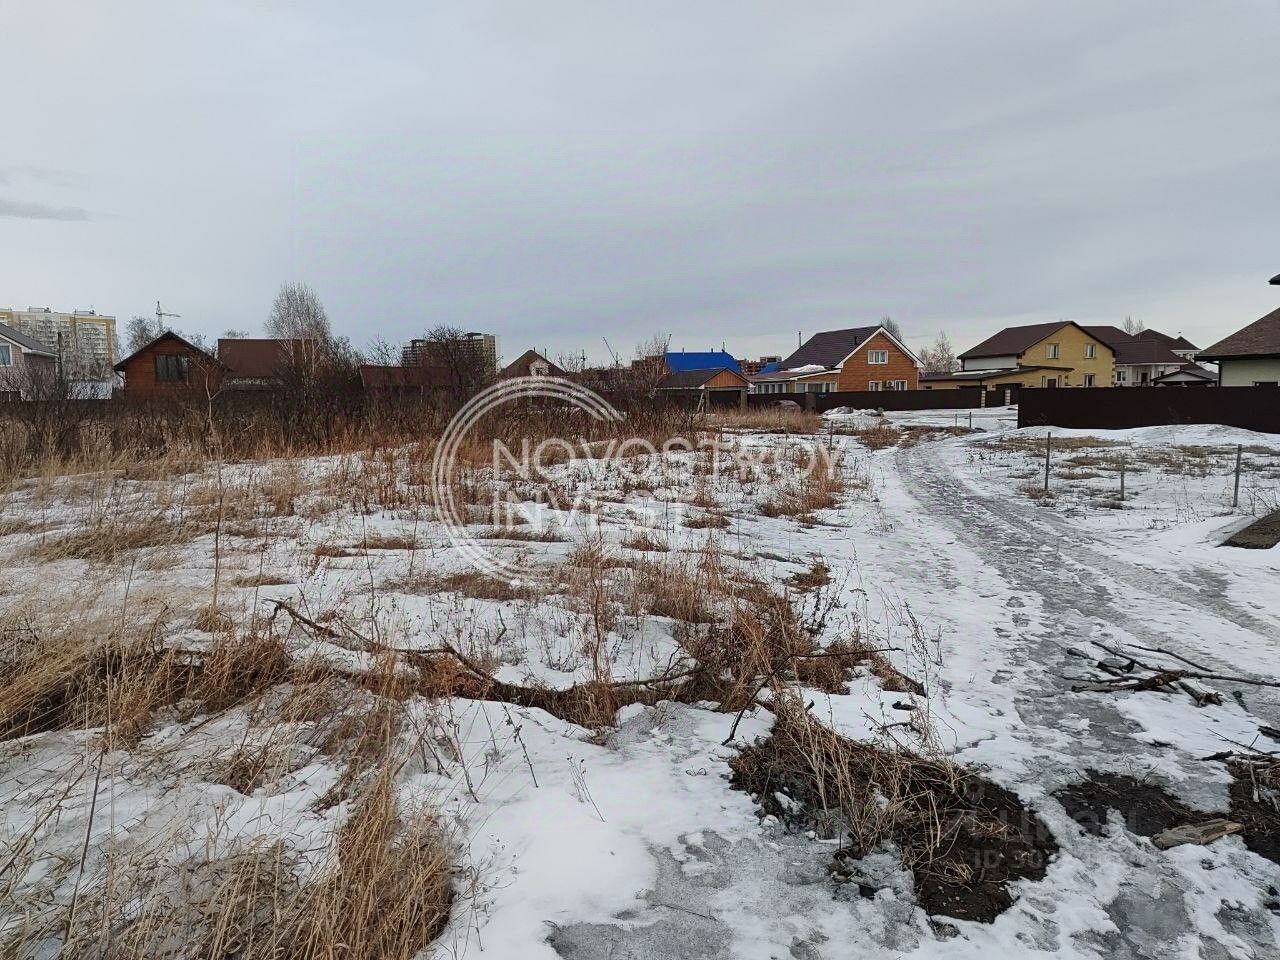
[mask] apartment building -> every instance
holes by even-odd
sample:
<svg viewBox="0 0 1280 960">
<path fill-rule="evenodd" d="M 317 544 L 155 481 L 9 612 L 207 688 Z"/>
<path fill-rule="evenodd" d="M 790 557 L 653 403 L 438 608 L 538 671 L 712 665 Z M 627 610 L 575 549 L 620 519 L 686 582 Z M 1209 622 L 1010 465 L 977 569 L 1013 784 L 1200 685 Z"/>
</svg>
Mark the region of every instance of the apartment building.
<svg viewBox="0 0 1280 960">
<path fill-rule="evenodd" d="M 115 363 L 116 318 L 89 310 L 55 311 L 48 307 L 29 307 L 25 310 L 14 308 L 0 308 L 0 322 L 39 342 L 55 355 L 63 375 L 69 378 L 96 378 L 106 375 Z"/>
<path fill-rule="evenodd" d="M 468 367 L 476 370 L 486 377 L 496 376 L 498 353 L 496 336 L 487 333 L 469 332 L 456 339 L 446 341 L 421 339 L 411 340 L 402 350 L 402 362 L 403 366 L 440 365 L 451 367 Z"/>
</svg>

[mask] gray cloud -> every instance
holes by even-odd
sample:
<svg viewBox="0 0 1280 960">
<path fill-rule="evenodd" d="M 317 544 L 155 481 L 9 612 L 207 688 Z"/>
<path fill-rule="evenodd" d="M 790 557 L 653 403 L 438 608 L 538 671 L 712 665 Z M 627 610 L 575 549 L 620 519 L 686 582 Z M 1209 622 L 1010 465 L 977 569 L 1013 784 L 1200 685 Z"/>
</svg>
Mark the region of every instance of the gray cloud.
<svg viewBox="0 0 1280 960">
<path fill-rule="evenodd" d="M 1274 226 L 1280 202 L 1280 62 L 1272 55 L 1280 11 L 1270 0 L 1243 0 L 1240 17 L 1188 0 L 1080 1 L 1063 7 L 988 0 L 977 7 L 919 1 L 624 3 L 387 0 L 371 11 L 342 5 L 126 4 L 125 13 L 54 0 L 7 15 L 11 70 L 41 77 L 41 96 L 6 113 L 8 169 L 80 170 L 81 179 L 21 191 L 57 209 L 129 210 L 128 219 L 96 217 L 92 231 L 44 231 L 21 219 L 0 220 L 0 299 L 87 305 L 126 316 L 161 298 L 195 327 L 259 329 L 280 282 L 306 279 L 324 296 L 336 326 L 356 340 L 405 338 L 436 322 L 496 331 L 509 357 L 531 344 L 604 356 L 603 336 L 621 351 L 659 329 L 690 349 L 723 342 L 739 353 L 785 351 L 804 332 L 895 316 L 917 344 L 944 328 L 964 347 L 1004 324 L 1066 317 L 1112 323 L 1128 315 L 1206 343 L 1276 307 L 1266 280 L 1280 269 Z M 73 53 L 111 49 L 112 69 Z M 42 69 L 49 49 L 65 52 L 57 72 Z"/>
<path fill-rule="evenodd" d="M 33 220 L 80 221 L 89 221 L 91 217 L 87 210 L 76 207 L 61 207 L 37 202 L 0 199 L 0 217 Z"/>
</svg>

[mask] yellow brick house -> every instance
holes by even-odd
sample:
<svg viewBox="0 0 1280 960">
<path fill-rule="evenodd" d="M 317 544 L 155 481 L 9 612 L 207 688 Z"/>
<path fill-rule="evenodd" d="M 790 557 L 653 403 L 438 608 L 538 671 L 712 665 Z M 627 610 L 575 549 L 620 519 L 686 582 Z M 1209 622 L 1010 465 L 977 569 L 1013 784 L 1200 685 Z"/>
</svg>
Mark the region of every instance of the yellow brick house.
<svg viewBox="0 0 1280 960">
<path fill-rule="evenodd" d="M 960 355 L 962 370 L 957 373 L 922 378 L 922 386 L 937 388 L 972 386 L 1075 387 L 1110 387 L 1116 357 L 1111 347 L 1073 321 L 1056 321 L 1042 324 L 1008 327 Z"/>
</svg>

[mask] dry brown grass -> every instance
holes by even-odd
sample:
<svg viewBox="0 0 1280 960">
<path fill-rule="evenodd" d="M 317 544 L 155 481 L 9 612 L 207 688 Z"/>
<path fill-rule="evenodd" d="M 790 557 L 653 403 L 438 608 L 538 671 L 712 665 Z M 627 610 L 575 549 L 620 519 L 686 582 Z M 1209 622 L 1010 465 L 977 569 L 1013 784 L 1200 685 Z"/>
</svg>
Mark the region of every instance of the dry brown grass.
<svg viewBox="0 0 1280 960">
<path fill-rule="evenodd" d="M 476 539 L 502 540 L 524 542 L 565 542 L 568 538 L 552 526 L 541 529 L 527 529 L 520 527 L 494 527 L 474 533 Z"/>
<path fill-rule="evenodd" d="M 396 535 L 389 534 L 385 535 L 372 535 L 365 538 L 360 545 L 363 550 L 395 550 L 406 551 L 418 549 L 418 542 L 414 536 L 406 534 Z"/>
<path fill-rule="evenodd" d="M 795 573 L 789 580 L 790 585 L 801 591 L 811 591 L 827 585 L 831 582 L 829 565 L 821 561 L 815 561 L 808 570 Z"/>
<path fill-rule="evenodd" d="M 242 588 L 255 588 L 267 586 L 281 586 L 290 585 L 295 581 L 273 574 L 261 573 L 257 574 L 247 574 L 231 578 L 228 582 L 232 586 Z"/>
<path fill-rule="evenodd" d="M 46 540 L 31 547 L 27 555 L 32 559 L 43 562 L 76 559 L 100 563 L 120 562 L 130 551 L 148 548 L 174 546 L 189 540 L 193 533 L 189 528 L 160 517 L 142 518 L 123 518 L 103 520 L 79 530 Z"/>
<path fill-rule="evenodd" d="M 158 616 L 148 621 L 129 620 L 120 625 L 84 620 L 37 624 L 11 637 L 0 663 L 0 740 L 51 730 L 101 728 L 111 742 L 136 743 L 149 727 L 156 712 L 190 697 L 210 710 L 223 710 L 285 679 L 292 663 L 278 641 L 258 636 L 222 635 L 207 651 L 189 652 L 168 647 L 161 641 L 166 623 Z"/>
<path fill-rule="evenodd" d="M 625 548 L 647 552 L 668 552 L 670 547 L 647 532 L 643 532 L 626 538 L 620 544 Z"/>
<path fill-rule="evenodd" d="M 845 434 L 855 436 L 863 445 L 872 450 L 886 449 L 898 445 L 904 435 L 902 431 L 887 420 L 870 427 L 859 428 L 837 431 Z"/>
<path fill-rule="evenodd" d="M 682 526 L 693 529 L 723 529 L 729 527 L 731 522 L 729 517 L 722 513 L 709 511 L 686 518 Z"/>
<path fill-rule="evenodd" d="M 916 897 L 927 911 L 965 919 L 991 919 L 1013 902 L 1006 884 L 1019 878 L 1041 878 L 1056 846 L 1048 829 L 1011 794 L 940 757 L 925 757 L 895 745 L 875 745 L 846 739 L 815 719 L 793 691 L 775 691 L 775 725 L 769 739 L 747 749 L 731 762 L 735 784 L 760 798 L 764 810 L 801 829 L 814 829 L 819 837 L 842 840 L 833 867 L 838 877 L 848 866 L 889 840 L 896 844 L 905 866 L 915 874 Z M 785 805 L 776 799 L 781 793 L 793 802 Z"/>
<path fill-rule="evenodd" d="M 140 960 L 161 956 L 181 960 L 405 960 L 418 956 L 444 928 L 452 905 L 453 844 L 441 822 L 427 810 L 400 811 L 389 772 L 372 781 L 347 815 L 318 871 L 307 877 L 299 857 L 281 841 L 253 843 L 226 857 L 195 857 L 179 868 L 135 848 L 111 852 L 98 873 L 79 882 L 81 896 L 68 905 L 42 905 L 0 936 L 0 955 L 7 957 L 52 955 Z"/>
<path fill-rule="evenodd" d="M 1052 500 L 1056 498 L 1056 494 L 1052 489 L 1046 490 L 1042 483 L 1027 483 L 1019 487 L 1020 492 L 1027 498 L 1037 502 Z"/>
<path fill-rule="evenodd" d="M 819 450 L 812 463 L 806 465 L 799 481 L 785 485 L 766 500 L 759 504 L 758 511 L 766 517 L 792 517 L 810 520 L 815 511 L 834 508 L 838 503 L 838 497 L 846 488 L 839 462 Z"/>
<path fill-rule="evenodd" d="M 817 413 L 806 411 L 795 405 L 781 405 L 768 407 L 756 407 L 745 410 L 730 410 L 718 411 L 708 416 L 708 425 L 714 429 L 780 434 L 813 434 L 822 427 L 822 419 Z"/>
</svg>

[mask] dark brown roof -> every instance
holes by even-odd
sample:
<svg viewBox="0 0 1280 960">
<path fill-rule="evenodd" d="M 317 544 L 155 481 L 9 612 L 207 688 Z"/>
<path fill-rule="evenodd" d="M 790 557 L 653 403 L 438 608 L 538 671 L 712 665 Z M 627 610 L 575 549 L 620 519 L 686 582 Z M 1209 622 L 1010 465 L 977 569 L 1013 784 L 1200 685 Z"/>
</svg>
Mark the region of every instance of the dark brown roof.
<svg viewBox="0 0 1280 960">
<path fill-rule="evenodd" d="M 1148 364 L 1184 364 L 1185 358 L 1173 353 L 1164 341 L 1175 342 L 1174 338 L 1153 331 L 1160 339 L 1154 337 L 1140 338 L 1114 326 L 1084 326 L 1084 330 L 1111 348 L 1115 356 L 1115 363 L 1123 365 Z M 1188 345 L 1187 349 L 1195 349 Z"/>
<path fill-rule="evenodd" d="M 1197 356 L 1208 360 L 1248 357 L 1271 357 L 1280 356 L 1280 309 L 1277 309 L 1249 325 L 1207 348 Z"/>
<path fill-rule="evenodd" d="M 299 339 L 270 339 L 224 338 L 219 340 L 217 350 L 219 359 L 224 363 L 235 377 L 262 379 L 271 378 L 287 367 L 289 359 L 307 342 Z"/>
<path fill-rule="evenodd" d="M 996 334 L 972 348 L 959 355 L 960 360 L 999 356 L 1017 356 L 1062 328 L 1069 325 L 1084 329 L 1072 321 L 1055 321 L 1052 322 L 1004 328 Z"/>
<path fill-rule="evenodd" d="M 655 389 L 695 389 L 703 386 L 722 372 L 729 372 L 746 383 L 745 378 L 726 367 L 702 369 L 670 372 L 658 382 Z"/>
<path fill-rule="evenodd" d="M 1018 365 L 1020 366 L 987 369 L 971 371 L 958 371 L 951 373 L 925 373 L 920 376 L 919 380 L 933 382 L 954 380 L 962 382 L 967 381 L 980 381 L 991 378 L 1023 373 L 1031 373 L 1045 370 L 1063 372 L 1071 372 L 1071 367 L 1044 365 Z"/>
<path fill-rule="evenodd" d="M 1190 351 L 1199 349 L 1182 335 L 1174 337 L 1152 329 L 1144 329 L 1134 335 L 1135 339 L 1144 340 L 1154 340 L 1163 344 L 1171 350 L 1183 350 Z"/>
<path fill-rule="evenodd" d="M 1187 363 L 1177 370 L 1168 372 L 1157 377 L 1152 378 L 1152 382 L 1157 382 L 1182 374 L 1194 376 L 1199 379 L 1217 381 L 1217 374 L 1214 372 L 1194 363 Z"/>
<path fill-rule="evenodd" d="M 195 345 L 181 336 L 171 331 L 166 331 L 138 350 L 116 363 L 112 368 L 118 372 L 124 372 L 128 364 L 139 356 L 145 353 L 161 342 L 167 340 L 173 340 L 183 345 L 193 352 L 207 359 L 210 363 L 220 365 L 220 361 L 206 351 Z"/>
<path fill-rule="evenodd" d="M 379 390 L 432 389 L 447 386 L 449 382 L 448 368 L 431 365 L 394 366 L 378 365 L 360 365 L 358 369 L 363 387 L 367 390 Z"/>
<path fill-rule="evenodd" d="M 829 369 L 837 366 L 866 340 L 882 328 L 878 325 L 822 332 L 812 335 L 802 346 L 781 362 L 780 369 L 784 371 L 806 366 L 814 365 Z"/>
<path fill-rule="evenodd" d="M 797 380 L 812 377 L 831 377 L 837 375 L 838 371 L 826 368 L 820 369 L 808 369 L 798 368 L 794 370 L 777 370 L 753 375 L 748 378 L 753 382 L 773 382 Z"/>
</svg>

